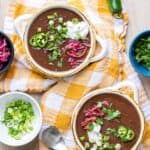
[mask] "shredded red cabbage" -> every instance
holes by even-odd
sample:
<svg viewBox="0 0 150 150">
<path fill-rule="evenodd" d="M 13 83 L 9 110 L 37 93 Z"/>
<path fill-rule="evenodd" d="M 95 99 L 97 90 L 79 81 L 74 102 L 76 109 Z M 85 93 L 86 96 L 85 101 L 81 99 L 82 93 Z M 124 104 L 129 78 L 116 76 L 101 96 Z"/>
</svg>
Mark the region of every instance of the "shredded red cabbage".
<svg viewBox="0 0 150 150">
<path fill-rule="evenodd" d="M 73 68 L 74 68 L 79 65 L 79 64 L 83 62 L 84 59 L 83 58 L 87 52 L 87 51 L 90 46 L 89 41 L 86 40 L 82 41 L 74 40 L 70 40 L 66 46 L 65 45 L 66 53 L 69 57 L 70 56 L 68 60 L 68 62 L 72 67 Z"/>
<path fill-rule="evenodd" d="M 9 49 L 5 38 L 0 37 L 0 69 L 2 69 L 4 65 L 4 62 L 5 64 L 8 60 L 10 55 L 10 49 Z"/>
</svg>

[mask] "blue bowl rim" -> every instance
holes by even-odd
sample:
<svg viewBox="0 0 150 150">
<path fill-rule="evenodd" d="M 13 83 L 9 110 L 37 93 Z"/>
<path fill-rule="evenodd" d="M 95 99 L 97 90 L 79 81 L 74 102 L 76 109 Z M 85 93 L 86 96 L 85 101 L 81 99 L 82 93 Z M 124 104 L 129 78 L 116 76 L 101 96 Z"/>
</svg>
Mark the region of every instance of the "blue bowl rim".
<svg viewBox="0 0 150 150">
<path fill-rule="evenodd" d="M 14 47 L 12 41 L 10 39 L 4 32 L 0 31 L 0 35 L 1 35 L 6 38 L 7 41 L 11 52 L 11 54 L 7 63 L 5 67 L 4 65 L 4 68 L 0 70 L 0 74 L 2 74 L 7 71 L 12 63 L 14 56 Z"/>
<path fill-rule="evenodd" d="M 150 36 L 150 30 L 146 30 L 136 35 L 134 39 L 132 41 L 129 47 L 128 54 L 130 62 L 135 70 L 140 74 L 146 77 L 150 77 L 150 71 L 145 69 L 144 67 L 138 63 L 136 63 L 140 66 L 142 66 L 140 67 L 146 70 L 144 71 L 146 72 L 141 72 L 137 67 L 135 64 L 135 61 L 137 60 L 133 60 L 132 51 L 135 43 L 143 36 L 147 34 L 148 35 L 149 34 Z"/>
</svg>

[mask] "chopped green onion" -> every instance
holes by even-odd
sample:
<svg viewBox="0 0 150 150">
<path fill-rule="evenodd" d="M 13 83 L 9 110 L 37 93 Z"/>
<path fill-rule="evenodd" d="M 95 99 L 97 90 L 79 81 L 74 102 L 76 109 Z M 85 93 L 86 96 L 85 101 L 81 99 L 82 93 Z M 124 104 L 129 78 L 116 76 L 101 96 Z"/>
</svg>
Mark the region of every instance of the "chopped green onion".
<svg viewBox="0 0 150 150">
<path fill-rule="evenodd" d="M 41 26 L 40 28 L 39 26 L 37 29 L 37 32 L 41 32 L 42 30 Z"/>
<path fill-rule="evenodd" d="M 63 26 L 66 26 L 68 24 L 65 22 L 64 21 Z"/>
<path fill-rule="evenodd" d="M 55 35 L 50 35 L 49 39 L 50 41 L 54 41 L 55 39 Z"/>
<path fill-rule="evenodd" d="M 103 148 L 106 149 L 110 149 L 110 145 L 107 141 L 105 144 L 104 142 Z"/>
<path fill-rule="evenodd" d="M 7 104 L 5 109 L 4 116 L 4 120 L 2 121 L 8 129 L 8 131 L 9 135 L 17 140 L 21 139 L 26 133 L 31 131 L 32 129 L 33 131 L 33 126 L 32 121 L 33 121 L 35 116 L 34 113 L 31 103 L 29 102 L 24 101 L 20 99 L 19 99 L 17 100 L 16 100 Z"/>
<path fill-rule="evenodd" d="M 109 144 L 108 148 L 109 150 L 113 150 L 114 148 L 114 144 Z"/>
<path fill-rule="evenodd" d="M 60 56 L 61 56 L 61 54 L 60 50 L 55 50 L 54 52 L 53 50 L 53 55 Z"/>
<path fill-rule="evenodd" d="M 55 61 L 57 58 L 61 56 L 61 54 L 60 50 L 53 50 L 51 55 L 48 56 L 48 60 L 51 62 Z"/>
<path fill-rule="evenodd" d="M 73 18 L 72 21 L 73 24 L 77 24 L 79 22 L 78 18 Z"/>
<path fill-rule="evenodd" d="M 54 19 L 56 17 L 54 15 L 50 15 L 46 17 L 49 19 Z"/>
<path fill-rule="evenodd" d="M 121 150 L 121 145 L 122 144 L 119 143 L 115 144 L 115 150 Z"/>
<path fill-rule="evenodd" d="M 62 39 L 63 38 L 67 38 L 67 35 L 65 34 L 61 34 Z"/>
<path fill-rule="evenodd" d="M 58 20 L 59 23 L 63 23 L 63 17 L 59 17 Z"/>
<path fill-rule="evenodd" d="M 53 55 L 48 55 L 48 58 L 49 62 L 52 62 L 57 59 L 57 56 Z"/>
<path fill-rule="evenodd" d="M 53 20 L 49 20 L 49 23 L 47 23 L 51 26 L 55 25 L 54 24 L 54 21 Z"/>
<path fill-rule="evenodd" d="M 57 12 L 56 12 L 53 14 L 56 18 L 58 16 Z"/>
<path fill-rule="evenodd" d="M 87 150 L 88 149 L 90 149 L 90 143 L 89 142 L 85 142 L 84 144 L 84 148 Z"/>
<path fill-rule="evenodd" d="M 65 27 L 63 27 L 62 30 L 63 33 L 65 33 L 69 30 Z"/>
<path fill-rule="evenodd" d="M 58 32 L 61 32 L 62 30 L 62 26 L 60 25 L 59 24 L 56 28 Z"/>
<path fill-rule="evenodd" d="M 104 142 L 108 142 L 110 138 L 111 137 L 107 135 L 103 135 L 103 140 Z"/>
<path fill-rule="evenodd" d="M 85 136 L 81 136 L 80 139 L 80 141 L 84 141 L 85 140 Z"/>
</svg>

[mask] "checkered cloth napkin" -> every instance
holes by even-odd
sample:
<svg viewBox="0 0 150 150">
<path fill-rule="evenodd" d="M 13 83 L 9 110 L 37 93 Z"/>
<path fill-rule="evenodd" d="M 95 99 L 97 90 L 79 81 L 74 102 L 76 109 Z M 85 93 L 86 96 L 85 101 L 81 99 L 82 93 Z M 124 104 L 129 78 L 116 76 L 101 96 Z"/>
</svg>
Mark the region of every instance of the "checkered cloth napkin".
<svg viewBox="0 0 150 150">
<path fill-rule="evenodd" d="M 42 98 L 41 102 L 41 106 L 43 113 L 43 127 L 46 125 L 54 125 L 62 131 L 66 144 L 70 150 L 77 149 L 75 143 L 73 139 L 70 122 L 72 113 L 74 108 L 81 98 L 88 92 L 97 88 L 102 88 L 106 87 L 111 86 L 123 80 L 127 80 L 131 81 L 137 86 L 139 93 L 139 97 L 138 102 L 144 113 L 146 121 L 145 128 L 145 136 L 140 148 L 146 150 L 150 150 L 150 103 L 144 91 L 142 84 L 137 75 L 133 70 L 129 63 L 129 61 L 124 51 L 125 47 L 125 42 L 124 37 L 126 33 L 127 24 L 128 20 L 127 14 L 123 11 L 123 19 L 117 19 L 113 18 L 108 8 L 107 1 L 105 0 L 37 0 L 14 0 L 9 5 L 8 11 L 7 15 L 5 19 L 4 30 L 11 38 L 14 44 L 15 48 L 15 60 L 13 65 L 0 82 L 0 92 L 12 91 L 17 90 L 31 92 L 39 92 L 46 91 Z M 79 9 L 86 14 L 91 21 L 99 37 L 101 37 L 103 46 L 108 49 L 107 56 L 100 61 L 96 63 L 91 64 L 82 71 L 74 76 L 65 78 L 59 82 L 52 80 L 44 78 L 34 72 L 28 63 L 25 58 L 24 47 L 23 43 L 21 39 L 16 32 L 14 26 L 14 20 L 18 17 L 28 13 L 32 14 L 36 13 L 39 9 L 52 4 L 61 3 L 71 5 Z M 120 89 L 125 93 L 133 97 L 133 92 L 127 87 Z M 42 150 L 48 150 L 40 140 L 39 149 Z M 98 45 L 95 52 L 102 50 Z M 22 29 L 28 22 L 22 22 Z"/>
</svg>

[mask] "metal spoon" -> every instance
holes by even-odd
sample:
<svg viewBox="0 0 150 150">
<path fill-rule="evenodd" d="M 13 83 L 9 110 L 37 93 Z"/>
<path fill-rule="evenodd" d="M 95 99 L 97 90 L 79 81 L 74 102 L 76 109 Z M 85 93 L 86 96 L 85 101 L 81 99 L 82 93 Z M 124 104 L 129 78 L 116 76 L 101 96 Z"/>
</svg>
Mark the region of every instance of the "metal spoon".
<svg viewBox="0 0 150 150">
<path fill-rule="evenodd" d="M 54 150 L 67 150 L 67 146 L 66 148 L 64 140 L 61 134 L 57 128 L 53 126 L 51 126 L 47 128 L 42 131 L 41 136 L 42 141 L 44 142 L 46 146 Z"/>
</svg>

